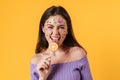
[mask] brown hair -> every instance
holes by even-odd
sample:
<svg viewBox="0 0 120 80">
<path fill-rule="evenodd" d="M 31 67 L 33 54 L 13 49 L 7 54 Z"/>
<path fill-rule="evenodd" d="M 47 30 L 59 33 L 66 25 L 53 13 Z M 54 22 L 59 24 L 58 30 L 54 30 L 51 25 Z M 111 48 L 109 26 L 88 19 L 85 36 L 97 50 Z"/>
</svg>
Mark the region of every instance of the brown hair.
<svg viewBox="0 0 120 80">
<path fill-rule="evenodd" d="M 65 40 L 63 41 L 63 45 L 67 47 L 79 46 L 79 47 L 83 48 L 77 41 L 74 36 L 72 26 L 71 19 L 67 11 L 61 6 L 52 6 L 47 9 L 46 10 L 43 14 L 40 21 L 39 28 L 38 41 L 37 42 L 35 54 L 36 52 L 36 54 L 41 52 L 47 49 L 48 47 L 48 43 L 45 37 L 45 35 L 42 30 L 42 26 L 43 27 L 46 20 L 51 16 L 58 15 L 56 14 L 60 15 L 66 20 L 68 28 L 68 34 L 66 36 Z"/>
</svg>

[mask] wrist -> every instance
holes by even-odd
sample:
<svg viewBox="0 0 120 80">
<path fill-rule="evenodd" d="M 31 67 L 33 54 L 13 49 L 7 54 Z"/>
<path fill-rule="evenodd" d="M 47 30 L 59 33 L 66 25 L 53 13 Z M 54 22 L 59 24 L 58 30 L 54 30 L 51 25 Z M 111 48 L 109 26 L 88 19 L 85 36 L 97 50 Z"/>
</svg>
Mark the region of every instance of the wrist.
<svg viewBox="0 0 120 80">
<path fill-rule="evenodd" d="M 41 77 L 41 78 L 38 79 L 40 80 L 46 80 L 46 79 Z"/>
</svg>

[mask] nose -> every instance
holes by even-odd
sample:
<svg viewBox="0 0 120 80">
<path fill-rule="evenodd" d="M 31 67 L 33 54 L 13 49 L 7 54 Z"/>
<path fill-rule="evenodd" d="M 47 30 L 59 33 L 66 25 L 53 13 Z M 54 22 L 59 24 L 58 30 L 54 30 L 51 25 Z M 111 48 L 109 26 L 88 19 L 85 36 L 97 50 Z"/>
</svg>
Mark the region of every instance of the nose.
<svg viewBox="0 0 120 80">
<path fill-rule="evenodd" d="M 59 35 L 59 30 L 56 28 L 53 29 L 53 34 L 55 35 Z"/>
</svg>

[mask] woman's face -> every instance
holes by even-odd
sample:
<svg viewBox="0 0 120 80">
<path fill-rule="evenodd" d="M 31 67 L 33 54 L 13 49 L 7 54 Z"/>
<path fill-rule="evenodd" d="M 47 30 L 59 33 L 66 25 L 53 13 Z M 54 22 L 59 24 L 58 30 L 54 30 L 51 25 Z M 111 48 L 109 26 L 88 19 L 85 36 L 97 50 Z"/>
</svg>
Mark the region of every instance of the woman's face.
<svg viewBox="0 0 120 80">
<path fill-rule="evenodd" d="M 48 42 L 49 43 L 54 42 L 58 44 L 60 46 L 63 42 L 65 39 L 68 32 L 67 29 L 67 25 L 66 21 L 63 17 L 59 15 L 54 15 L 56 16 L 51 16 L 46 20 L 43 28 L 43 32 L 45 33 L 45 36 Z"/>
</svg>

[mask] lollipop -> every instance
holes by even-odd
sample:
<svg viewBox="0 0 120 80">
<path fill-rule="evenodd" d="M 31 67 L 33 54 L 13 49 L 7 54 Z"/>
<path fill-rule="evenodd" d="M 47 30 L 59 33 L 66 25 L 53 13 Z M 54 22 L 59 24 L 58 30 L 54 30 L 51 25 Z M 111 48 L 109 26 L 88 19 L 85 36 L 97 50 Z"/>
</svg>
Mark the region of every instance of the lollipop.
<svg viewBox="0 0 120 80">
<path fill-rule="evenodd" d="M 52 42 L 52 43 L 49 44 L 49 50 L 52 50 L 50 51 L 55 52 L 56 51 L 58 47 L 57 43 Z"/>
</svg>

